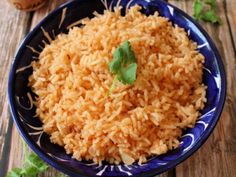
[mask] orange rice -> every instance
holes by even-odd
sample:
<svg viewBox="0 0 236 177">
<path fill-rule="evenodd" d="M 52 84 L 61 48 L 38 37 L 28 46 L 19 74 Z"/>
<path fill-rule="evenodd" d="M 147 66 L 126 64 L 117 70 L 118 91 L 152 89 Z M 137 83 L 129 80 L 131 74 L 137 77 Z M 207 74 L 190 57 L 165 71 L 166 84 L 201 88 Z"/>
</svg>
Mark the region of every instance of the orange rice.
<svg viewBox="0 0 236 177">
<path fill-rule="evenodd" d="M 43 123 L 43 130 L 49 134 L 52 142 L 64 147 L 67 153 L 72 155 L 76 160 L 91 160 L 97 163 L 105 161 L 116 164 L 122 163 L 131 164 L 136 161 L 143 164 L 151 155 L 160 155 L 179 146 L 179 140 L 185 128 L 194 126 L 206 99 L 206 87 L 202 83 L 204 57 L 196 49 L 197 45 L 189 39 L 184 29 L 172 25 L 167 18 L 159 17 L 158 13 L 148 16 L 139 13 L 140 7 L 136 6 L 130 9 L 125 16 L 121 16 L 119 8 L 115 12 L 105 11 L 103 15 L 97 14 L 94 18 L 81 20 L 83 27 L 73 27 L 68 34 L 60 34 L 51 44 L 46 46 L 39 56 L 39 60 L 32 63 L 33 67 L 33 73 L 29 80 L 29 84 L 38 96 L 36 102 L 37 114 Z M 112 59 L 113 52 L 124 40 L 129 40 L 136 57 L 138 66 L 137 73 L 137 79 L 133 85 L 125 85 L 118 83 L 113 91 L 108 94 L 114 75 L 109 72 L 108 64 Z"/>
</svg>

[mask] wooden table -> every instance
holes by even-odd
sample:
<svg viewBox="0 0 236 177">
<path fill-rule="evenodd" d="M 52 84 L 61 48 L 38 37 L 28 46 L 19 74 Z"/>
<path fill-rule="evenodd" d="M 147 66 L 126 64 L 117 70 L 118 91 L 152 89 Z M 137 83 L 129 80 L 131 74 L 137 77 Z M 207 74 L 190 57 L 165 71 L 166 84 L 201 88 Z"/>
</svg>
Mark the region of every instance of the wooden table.
<svg viewBox="0 0 236 177">
<path fill-rule="evenodd" d="M 175 168 L 159 176 L 162 177 L 236 177 L 236 0 L 218 0 L 218 13 L 222 19 L 223 25 L 219 26 L 211 25 L 213 24 L 202 23 L 203 26 L 208 32 L 216 44 L 223 59 L 227 75 L 227 96 L 225 106 L 221 118 L 214 131 L 207 141 L 195 154 Z M 14 54 L 21 41 L 34 26 L 53 9 L 64 2 L 66 0 L 50 0 L 46 6 L 35 12 L 29 13 L 18 11 L 9 5 L 6 0 L 1 0 L 0 3 L 0 84 L 0 177 L 4 177 L 7 171 L 15 167 L 21 167 L 23 155 L 22 141 L 19 134 L 10 117 L 7 100 L 7 86 L 8 74 Z M 194 0 L 170 0 L 168 1 L 192 15 L 192 5 Z M 44 177 L 54 177 L 60 173 L 51 167 L 46 174 L 40 175 Z"/>
</svg>

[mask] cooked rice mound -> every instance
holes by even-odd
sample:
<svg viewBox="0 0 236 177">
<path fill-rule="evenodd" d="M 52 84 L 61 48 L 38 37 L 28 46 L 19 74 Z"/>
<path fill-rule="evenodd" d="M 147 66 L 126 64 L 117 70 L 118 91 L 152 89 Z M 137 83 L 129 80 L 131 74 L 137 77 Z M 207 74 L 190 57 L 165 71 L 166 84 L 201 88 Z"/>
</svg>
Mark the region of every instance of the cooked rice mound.
<svg viewBox="0 0 236 177">
<path fill-rule="evenodd" d="M 197 119 L 200 115 L 199 111 L 203 108 L 206 101 L 206 87 L 202 83 L 204 57 L 196 49 L 198 45 L 189 39 L 184 29 L 172 25 L 167 18 L 159 17 L 158 13 L 148 16 L 139 13 L 140 7 L 136 6 L 130 9 L 125 16 L 121 16 L 120 9 L 116 9 L 115 12 L 105 11 L 103 15 L 95 14 L 94 18 L 81 20 L 83 27 L 73 27 L 68 34 L 61 34 L 49 45 L 44 48 L 37 61 L 32 62 L 33 73 L 29 80 L 29 84 L 38 96 L 36 102 L 37 114 L 43 123 L 43 130 L 50 135 L 51 142 L 64 147 L 67 153 L 72 155 L 76 160 L 91 160 L 97 163 L 104 161 L 116 164 L 122 163 L 131 164 L 137 161 L 141 163 L 146 162 L 148 157 L 165 153 L 170 150 L 178 147 L 180 143 L 178 139 L 182 136 L 182 131 L 188 127 L 193 127 Z M 137 79 L 133 85 L 124 85 L 118 82 L 112 92 L 108 93 L 115 76 L 109 71 L 108 64 L 112 59 L 113 51 L 126 40 L 129 41 L 135 54 L 138 66 L 137 73 Z"/>
</svg>

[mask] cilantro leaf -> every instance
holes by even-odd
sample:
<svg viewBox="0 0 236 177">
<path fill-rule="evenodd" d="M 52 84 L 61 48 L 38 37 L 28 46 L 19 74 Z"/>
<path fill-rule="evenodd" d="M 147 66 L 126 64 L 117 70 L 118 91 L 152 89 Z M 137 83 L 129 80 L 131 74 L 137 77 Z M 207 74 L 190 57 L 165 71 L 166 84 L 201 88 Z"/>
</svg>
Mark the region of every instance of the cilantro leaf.
<svg viewBox="0 0 236 177">
<path fill-rule="evenodd" d="M 193 7 L 194 8 L 194 12 L 193 16 L 197 19 L 200 19 L 201 14 L 203 10 L 203 4 L 200 0 L 196 0 Z"/>
<path fill-rule="evenodd" d="M 122 49 L 118 47 L 115 51 L 113 55 L 113 59 L 108 65 L 111 73 L 112 72 L 113 74 L 117 74 L 120 68 L 122 63 L 120 62 L 123 62 L 119 59 L 121 58 L 125 57 L 124 56 L 123 50 Z"/>
<path fill-rule="evenodd" d="M 109 64 L 108 65 L 110 72 L 116 75 L 114 80 L 116 80 L 117 80 L 123 83 L 124 84 L 132 84 L 135 82 L 136 78 L 137 65 L 135 55 L 131 47 L 131 45 L 129 41 L 126 41 L 120 45 L 114 52 L 113 54 L 113 58 Z M 113 83 L 110 90 L 113 90 L 115 82 L 113 80 Z"/>
<path fill-rule="evenodd" d="M 215 11 L 211 10 L 210 10 L 206 12 L 202 15 L 202 19 L 205 21 L 207 21 L 213 23 L 217 23 L 221 24 L 221 22 L 220 18 L 216 15 Z"/>
<path fill-rule="evenodd" d="M 221 24 L 221 20 L 219 16 L 218 17 L 216 13 L 217 9 L 216 4 L 216 0 L 196 0 L 194 1 L 193 10 L 193 15 L 196 20 L 202 20 L 208 22 L 210 22 L 216 24 L 216 23 Z"/>
<path fill-rule="evenodd" d="M 16 168 L 8 172 L 7 177 L 37 177 L 38 175 L 39 174 L 44 172 L 48 169 L 48 165 L 34 153 L 33 152 L 29 154 L 25 157 L 25 161 L 23 167 L 24 168 Z"/>
<path fill-rule="evenodd" d="M 32 166 L 28 166 L 29 167 L 25 167 L 23 170 L 22 168 L 22 174 L 21 172 L 22 176 L 26 177 L 24 176 L 31 177 L 37 177 L 38 172 L 36 168 Z"/>
<path fill-rule="evenodd" d="M 136 79 L 136 75 L 137 65 L 136 63 L 130 63 L 132 64 L 128 65 L 129 66 L 125 68 L 121 68 L 120 73 L 118 75 L 117 79 L 124 84 L 132 84 L 134 83 Z"/>
<path fill-rule="evenodd" d="M 127 64 L 136 62 L 136 59 L 133 51 L 132 50 L 131 46 L 129 41 L 125 41 L 121 46 L 121 47 L 123 51 L 125 56 L 123 57 L 125 57 L 124 60 L 124 64 Z"/>
<path fill-rule="evenodd" d="M 34 170 L 40 172 L 38 173 L 42 172 L 45 172 L 47 170 L 48 166 L 41 158 L 34 153 L 32 153 L 27 157 L 26 162 L 26 166 L 32 167 L 36 169 Z"/>
<path fill-rule="evenodd" d="M 21 177 L 22 176 L 21 172 L 22 174 L 22 169 L 18 168 L 15 168 L 13 169 L 8 173 L 6 177 Z"/>
<path fill-rule="evenodd" d="M 205 3 L 215 8 L 216 6 L 216 0 L 205 0 Z"/>
</svg>

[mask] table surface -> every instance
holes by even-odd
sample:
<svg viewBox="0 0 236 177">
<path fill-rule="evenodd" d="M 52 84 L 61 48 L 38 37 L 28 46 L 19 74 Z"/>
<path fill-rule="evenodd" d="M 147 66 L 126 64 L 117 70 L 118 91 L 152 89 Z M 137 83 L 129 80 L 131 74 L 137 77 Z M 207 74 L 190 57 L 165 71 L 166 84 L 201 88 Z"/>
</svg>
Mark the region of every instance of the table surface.
<svg viewBox="0 0 236 177">
<path fill-rule="evenodd" d="M 159 176 L 162 177 L 236 177 L 236 91 L 236 18 L 236 0 L 217 0 L 218 6 L 218 12 L 223 22 L 223 24 L 219 26 L 201 22 L 202 25 L 212 38 L 217 46 L 222 57 L 226 71 L 227 77 L 227 96 L 225 106 L 219 122 L 211 135 L 203 146 L 193 155 L 175 168 Z M 65 0 L 50 0 L 47 5 L 35 12 L 28 13 L 19 11 L 15 9 L 7 3 L 7 0 L 1 0 L 0 3 L 0 85 L 0 176 L 4 177 L 7 171 L 12 168 L 22 166 L 23 158 L 23 145 L 19 134 L 10 116 L 7 99 L 7 83 L 9 70 L 16 50 L 22 40 L 42 18 L 59 5 L 65 2 Z M 169 2 L 190 14 L 192 14 L 192 10 L 193 0 L 169 0 Z M 59 172 L 51 167 L 46 173 L 41 175 L 44 177 L 53 177 L 59 174 Z"/>
</svg>

